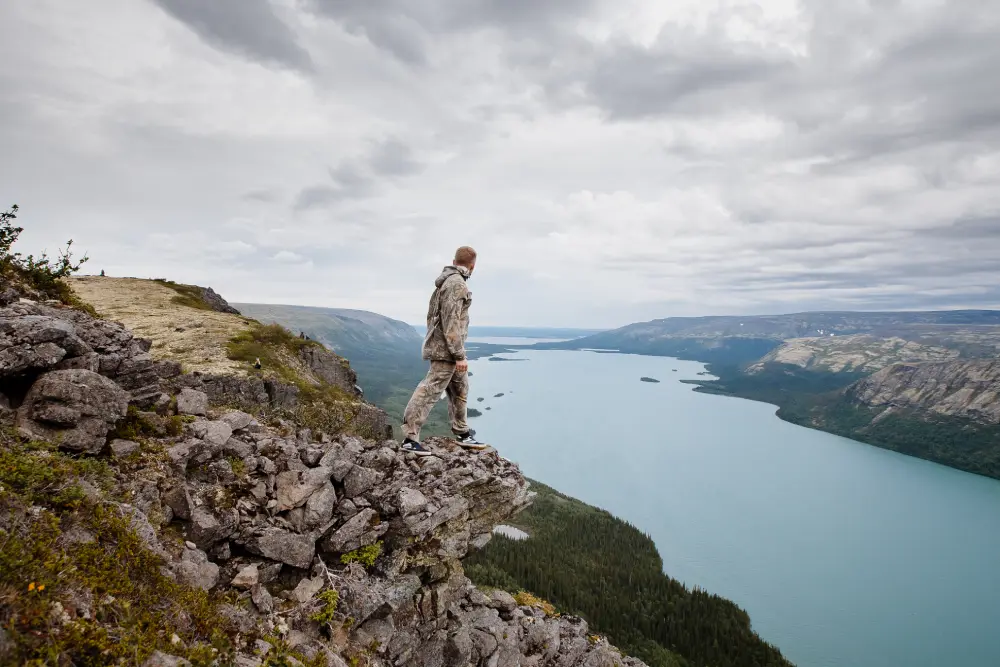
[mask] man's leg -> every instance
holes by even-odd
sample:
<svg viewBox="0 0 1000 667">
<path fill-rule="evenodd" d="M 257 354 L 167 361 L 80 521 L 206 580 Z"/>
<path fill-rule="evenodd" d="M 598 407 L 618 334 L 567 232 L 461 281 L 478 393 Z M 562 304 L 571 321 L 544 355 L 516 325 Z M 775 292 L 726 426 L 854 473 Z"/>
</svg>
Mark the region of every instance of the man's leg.
<svg viewBox="0 0 1000 667">
<path fill-rule="evenodd" d="M 432 408 L 451 381 L 455 371 L 455 363 L 431 361 L 428 373 L 415 390 L 405 409 L 402 430 L 404 437 L 419 442 L 420 429 L 425 423 Z"/>
<path fill-rule="evenodd" d="M 457 435 L 468 432 L 467 413 L 467 402 L 469 389 L 468 374 L 455 372 L 451 378 L 446 390 L 448 398 L 449 415 L 453 432 Z"/>
</svg>

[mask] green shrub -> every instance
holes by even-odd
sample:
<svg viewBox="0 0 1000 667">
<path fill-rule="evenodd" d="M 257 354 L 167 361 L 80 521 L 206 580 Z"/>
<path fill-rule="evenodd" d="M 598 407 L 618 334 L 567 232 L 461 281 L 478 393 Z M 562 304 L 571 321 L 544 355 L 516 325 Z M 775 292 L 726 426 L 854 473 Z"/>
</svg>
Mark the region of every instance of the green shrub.
<svg viewBox="0 0 1000 667">
<path fill-rule="evenodd" d="M 15 226 L 14 222 L 17 218 L 18 207 L 14 204 L 9 210 L 0 212 L 0 276 L 7 281 L 18 282 L 48 298 L 57 299 L 65 303 L 75 301 L 79 304 L 68 285 L 60 280 L 77 272 L 89 258 L 85 255 L 74 263 L 72 249 L 72 238 L 59 253 L 57 258 L 50 258 L 44 250 L 38 257 L 31 254 L 25 256 L 12 250 L 24 228 Z"/>
<path fill-rule="evenodd" d="M 337 590 L 333 589 L 327 589 L 320 593 L 317 598 L 323 605 L 320 610 L 310 616 L 311 620 L 324 624 L 330 623 L 334 618 L 339 602 L 339 594 Z"/>
</svg>

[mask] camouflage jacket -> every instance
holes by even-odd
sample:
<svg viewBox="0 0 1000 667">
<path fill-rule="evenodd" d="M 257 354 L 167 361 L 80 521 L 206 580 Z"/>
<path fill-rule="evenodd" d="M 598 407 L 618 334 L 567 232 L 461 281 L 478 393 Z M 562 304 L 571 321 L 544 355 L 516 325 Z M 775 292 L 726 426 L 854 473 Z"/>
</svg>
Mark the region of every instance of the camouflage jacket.
<svg viewBox="0 0 1000 667">
<path fill-rule="evenodd" d="M 464 267 L 446 266 L 435 282 L 435 290 L 430 299 L 427 318 L 427 331 L 423 347 L 423 358 L 427 360 L 455 362 L 466 358 L 465 343 L 468 334 L 469 318 L 469 309 L 472 301 L 471 293 L 466 285 L 468 274 Z"/>
</svg>

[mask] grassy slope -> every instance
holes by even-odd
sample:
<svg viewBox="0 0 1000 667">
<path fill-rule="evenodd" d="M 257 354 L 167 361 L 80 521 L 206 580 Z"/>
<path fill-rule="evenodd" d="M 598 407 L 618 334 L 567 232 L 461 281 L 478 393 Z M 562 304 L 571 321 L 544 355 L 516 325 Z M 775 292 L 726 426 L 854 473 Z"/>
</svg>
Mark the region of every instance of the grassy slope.
<svg viewBox="0 0 1000 667">
<path fill-rule="evenodd" d="M 651 539 L 633 526 L 604 511 L 563 495 L 535 481 L 531 488 L 539 493 L 532 507 L 521 514 L 515 525 L 530 534 L 529 540 L 517 541 L 498 536 L 481 552 L 466 560 L 466 572 L 479 585 L 501 587 L 513 592 L 526 589 L 552 601 L 559 609 L 586 617 L 594 631 L 606 633 L 613 643 L 655 667 L 788 665 L 778 650 L 762 641 L 751 629 L 749 616 L 732 602 L 699 590 L 692 591 L 663 573 L 663 563 Z"/>
</svg>

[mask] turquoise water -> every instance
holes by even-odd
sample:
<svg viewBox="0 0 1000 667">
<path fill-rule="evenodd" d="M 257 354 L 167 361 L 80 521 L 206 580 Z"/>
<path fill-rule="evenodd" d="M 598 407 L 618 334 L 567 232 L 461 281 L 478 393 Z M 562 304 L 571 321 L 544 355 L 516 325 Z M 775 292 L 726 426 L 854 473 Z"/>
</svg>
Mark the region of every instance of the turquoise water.
<svg viewBox="0 0 1000 667">
<path fill-rule="evenodd" d="M 695 379 L 703 364 L 658 357 L 561 351 L 528 351 L 512 356 L 525 362 L 472 361 L 471 406 L 493 408 L 471 422 L 479 435 L 521 466 L 524 473 L 631 522 L 653 537 L 670 576 L 734 600 L 750 613 L 755 629 L 800 667 L 1000 667 L 1000 482 L 779 421 L 772 405 L 696 393 L 679 379 Z M 660 384 L 639 382 L 643 375 L 660 379 Z"/>
</svg>

